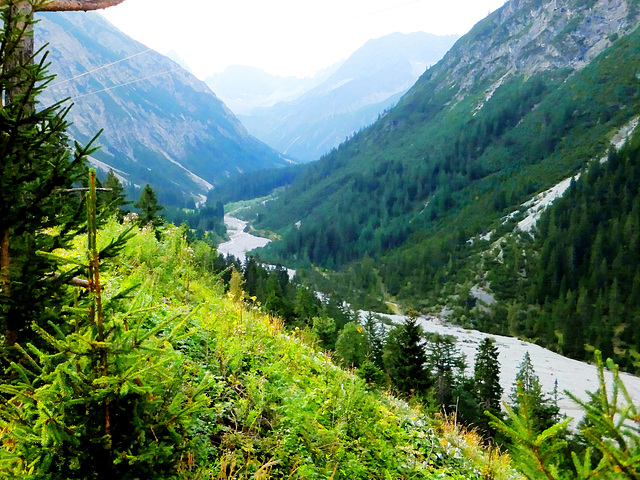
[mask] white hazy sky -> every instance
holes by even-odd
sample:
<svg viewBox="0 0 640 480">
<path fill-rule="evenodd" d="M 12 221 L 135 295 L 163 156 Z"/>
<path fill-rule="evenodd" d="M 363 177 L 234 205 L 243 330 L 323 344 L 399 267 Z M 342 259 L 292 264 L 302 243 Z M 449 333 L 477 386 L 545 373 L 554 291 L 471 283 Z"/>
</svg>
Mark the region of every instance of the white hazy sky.
<svg viewBox="0 0 640 480">
<path fill-rule="evenodd" d="M 410 33 L 420 31 L 441 35 L 466 33 L 474 24 L 504 4 L 505 0 L 210 0 L 125 0 L 121 5 L 102 11 L 103 15 L 125 33 L 161 53 L 173 50 L 187 62 L 197 76 L 203 78 L 234 64 L 254 66 L 276 75 L 310 76 L 319 70 L 346 58 L 368 40 L 396 32 Z"/>
</svg>

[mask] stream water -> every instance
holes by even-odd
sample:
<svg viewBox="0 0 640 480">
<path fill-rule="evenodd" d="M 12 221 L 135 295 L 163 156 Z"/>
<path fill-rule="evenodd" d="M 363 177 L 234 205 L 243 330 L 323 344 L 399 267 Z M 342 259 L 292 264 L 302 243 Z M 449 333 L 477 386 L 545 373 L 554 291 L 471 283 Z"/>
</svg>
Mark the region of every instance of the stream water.
<svg viewBox="0 0 640 480">
<path fill-rule="evenodd" d="M 511 391 L 519 365 L 522 361 L 525 352 L 529 352 L 533 364 L 544 390 L 548 392 L 552 391 L 557 380 L 558 392 L 558 402 L 562 413 L 578 419 L 582 414 L 578 406 L 564 394 L 564 390 L 568 390 L 580 398 L 586 400 L 585 391 L 594 391 L 599 387 L 596 368 L 592 365 L 564 357 L 537 345 L 525 342 L 515 338 L 487 334 L 447 323 L 435 317 L 421 317 L 420 322 L 425 331 L 452 335 L 457 338 L 457 347 L 466 355 L 468 364 L 467 375 L 472 374 L 474 359 L 477 347 L 484 337 L 493 337 L 499 350 L 499 359 L 501 366 L 501 384 L 504 390 L 505 401 Z M 227 214 L 224 218 L 231 239 L 217 247 L 218 253 L 233 255 L 243 263 L 246 261 L 246 253 L 256 248 L 267 245 L 271 240 L 253 235 L 244 231 L 248 223 Z M 625 374 L 621 374 L 628 391 L 636 406 L 640 405 L 640 377 Z M 401 323 L 403 316 L 387 315 L 395 323 Z M 296 272 L 289 270 L 290 279 Z M 606 375 L 610 383 L 612 375 Z"/>
<path fill-rule="evenodd" d="M 230 240 L 221 244 L 217 247 L 217 251 L 225 256 L 230 255 L 235 256 L 243 265 L 246 260 L 246 253 L 254 249 L 267 245 L 270 241 L 269 239 L 258 237 L 244 231 L 248 222 L 241 220 L 230 215 L 225 215 L 224 220 L 230 239 Z"/>
</svg>

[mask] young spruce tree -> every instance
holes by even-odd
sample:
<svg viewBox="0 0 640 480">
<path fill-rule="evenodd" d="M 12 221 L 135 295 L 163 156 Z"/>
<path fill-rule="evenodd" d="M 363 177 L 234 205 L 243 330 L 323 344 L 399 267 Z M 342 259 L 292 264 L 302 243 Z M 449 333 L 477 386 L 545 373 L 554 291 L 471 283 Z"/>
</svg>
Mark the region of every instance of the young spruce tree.
<svg viewBox="0 0 640 480">
<path fill-rule="evenodd" d="M 559 409 L 554 398 L 548 396 L 543 393 L 541 384 L 539 378 L 535 372 L 529 352 L 526 352 L 522 362 L 519 366 L 519 370 L 516 376 L 516 382 L 513 387 L 510 397 L 514 411 L 517 413 L 525 407 L 530 413 L 532 424 L 532 429 L 537 432 L 541 432 L 546 429 L 551 427 L 559 421 Z"/>
<path fill-rule="evenodd" d="M 503 390 L 500 384 L 500 364 L 498 360 L 498 349 L 495 342 L 492 338 L 487 337 L 479 344 L 475 358 L 474 373 L 474 381 L 476 398 L 483 412 L 488 412 L 496 417 L 500 417 L 501 411 L 501 399 Z M 483 415 L 481 418 L 477 419 L 477 426 L 492 437 L 495 436 L 495 430 L 489 426 L 489 418 Z"/>
<path fill-rule="evenodd" d="M 50 106 L 38 105 L 37 97 L 53 78 L 46 73 L 46 54 L 37 62 L 22 50 L 24 38 L 31 35 L 32 17 L 14 6 L 19 2 L 7 1 L 0 9 L 2 28 L 0 33 L 0 164 L 0 332 L 5 338 L 2 344 L 9 347 L 32 338 L 32 323 L 44 326 L 56 319 L 63 285 L 73 277 L 73 271 L 54 276 L 55 260 L 39 254 L 65 247 L 81 227 L 83 217 L 79 202 L 68 190 L 86 174 L 85 159 L 93 149 L 76 145 L 75 154 L 70 151 L 66 134 L 68 123 L 65 118 L 69 108 L 62 108 L 60 102 Z"/>
</svg>

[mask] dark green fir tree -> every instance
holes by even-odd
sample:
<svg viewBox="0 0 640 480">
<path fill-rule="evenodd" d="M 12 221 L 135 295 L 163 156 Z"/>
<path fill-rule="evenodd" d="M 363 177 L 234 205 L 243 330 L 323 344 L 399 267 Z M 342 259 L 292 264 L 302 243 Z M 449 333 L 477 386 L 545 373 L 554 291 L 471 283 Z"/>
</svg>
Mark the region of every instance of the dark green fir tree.
<svg viewBox="0 0 640 480">
<path fill-rule="evenodd" d="M 154 191 L 150 185 L 146 184 L 142 191 L 138 201 L 133 205 L 137 210 L 138 208 L 139 220 L 140 225 L 144 226 L 150 224 L 156 227 L 162 224 L 162 217 L 158 214 L 164 207 L 158 204 L 158 201 Z"/>
<path fill-rule="evenodd" d="M 501 398 L 503 393 L 503 389 L 500 384 L 500 364 L 498 360 L 498 349 L 493 338 L 486 337 L 478 346 L 475 358 L 474 373 L 474 382 L 476 397 L 478 403 L 483 412 L 488 412 L 499 418 L 501 409 Z M 489 425 L 489 418 L 483 414 L 476 422 L 479 427 L 492 437 L 495 435 L 495 431 Z"/>
<path fill-rule="evenodd" d="M 121 220 L 126 212 L 125 207 L 133 202 L 127 201 L 123 186 L 121 182 L 114 172 L 110 170 L 102 186 L 104 187 L 105 191 L 103 191 L 99 197 L 99 208 L 104 211 L 105 210 L 114 214 Z"/>
<path fill-rule="evenodd" d="M 466 367 L 465 358 L 456 346 L 456 338 L 449 336 L 436 334 L 429 340 L 427 351 L 427 361 L 428 369 L 431 375 L 434 391 L 435 399 L 439 406 L 447 410 L 454 404 L 452 392 L 458 379 L 462 377 Z"/>
<path fill-rule="evenodd" d="M 558 422 L 559 418 L 559 409 L 556 400 L 553 396 L 549 396 L 542 391 L 542 386 L 533 366 L 529 352 L 526 352 L 517 374 L 515 383 L 510 396 L 512 407 L 516 414 L 521 410 L 526 407 L 531 418 L 533 431 L 541 432 Z"/>
<path fill-rule="evenodd" d="M 490 411 L 495 412 L 500 411 L 501 400 L 503 389 L 500 385 L 500 364 L 498 360 L 498 349 L 493 338 L 486 337 L 478 346 L 475 358 L 474 373 L 474 380 L 479 401 L 482 407 Z"/>
<path fill-rule="evenodd" d="M 23 343 L 31 338 L 33 322 L 48 329 L 49 321 L 57 323 L 63 286 L 73 278 L 74 272 L 56 273 L 56 262 L 49 257 L 41 254 L 64 248 L 81 227 L 84 216 L 78 195 L 69 191 L 86 176 L 85 159 L 93 150 L 76 145 L 75 153 L 69 149 L 66 130 L 69 125 L 65 118 L 69 109 L 58 103 L 48 106 L 38 105 L 38 96 L 53 78 L 46 73 L 46 54 L 40 56 L 41 60 L 35 63 L 32 56 L 22 54 L 21 47 L 24 37 L 31 34 L 28 26 L 32 21 L 31 17 L 11 7 L 14 2 L 4 2 L 0 11 L 2 26 L 0 39 L 0 163 L 0 333 L 5 335 L 5 345 L 10 346 L 18 342 Z"/>
<path fill-rule="evenodd" d="M 431 385 L 428 371 L 426 367 L 427 359 L 422 331 L 416 317 L 412 316 L 406 318 L 403 324 L 399 325 L 389 332 L 383 357 L 386 369 L 393 384 L 401 393 L 408 395 L 422 395 Z"/>
<path fill-rule="evenodd" d="M 376 365 L 380 369 L 384 368 L 383 358 L 384 340 L 384 327 L 374 316 L 370 311 L 365 318 L 363 328 L 368 340 L 369 350 L 367 354 L 370 361 Z"/>
</svg>

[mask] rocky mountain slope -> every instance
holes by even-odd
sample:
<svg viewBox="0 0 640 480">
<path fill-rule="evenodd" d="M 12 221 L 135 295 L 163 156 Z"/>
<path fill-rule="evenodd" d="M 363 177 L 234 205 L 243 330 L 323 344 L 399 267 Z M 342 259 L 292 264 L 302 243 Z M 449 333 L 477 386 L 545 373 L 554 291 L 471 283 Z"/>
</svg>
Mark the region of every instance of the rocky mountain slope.
<svg viewBox="0 0 640 480">
<path fill-rule="evenodd" d="M 486 91 L 487 97 L 509 78 L 521 75 L 529 76 L 542 72 L 560 69 L 580 70 L 615 42 L 620 36 L 630 33 L 638 24 L 638 2 L 625 0 L 589 1 L 584 2 L 561 0 L 512 0 L 477 24 L 458 44 L 455 49 L 426 75 L 423 84 L 430 79 L 434 84 L 435 89 L 455 88 L 457 101 L 475 90 L 484 82 L 492 80 Z M 418 88 L 413 93 L 420 93 Z"/>
<path fill-rule="evenodd" d="M 480 22 L 447 53 L 441 62 L 428 70 L 392 111 L 338 149 L 312 165 L 287 191 L 264 207 L 257 227 L 281 231 L 285 240 L 268 246 L 271 256 L 348 271 L 343 280 L 360 295 L 367 294 L 399 300 L 423 309 L 442 302 L 445 294 L 461 295 L 456 286 L 468 282 L 468 289 L 485 274 L 473 254 L 488 248 L 484 234 L 514 227 L 507 216 L 537 194 L 584 170 L 590 160 L 605 157 L 613 138 L 640 114 L 637 60 L 640 49 L 640 7 L 635 0 L 512 0 Z M 362 267 L 375 259 L 375 269 Z"/>
<path fill-rule="evenodd" d="M 35 30 L 37 44 L 49 43 L 50 72 L 57 75 L 43 95 L 43 104 L 70 98 L 75 105 L 68 118 L 73 122 L 70 133 L 77 141 L 85 142 L 103 128 L 99 142 L 103 148 L 95 154 L 94 164 L 103 171 L 111 168 L 129 185 L 153 184 L 162 202 L 179 205 L 190 199 L 201 198 L 219 179 L 242 172 L 288 164 L 288 160 L 250 135 L 238 120 L 207 86 L 174 62 L 124 35 L 97 13 L 66 12 L 41 14 Z"/>
<path fill-rule="evenodd" d="M 457 40 L 457 36 L 437 36 L 421 32 L 409 34 L 393 34 L 368 42 L 347 59 L 340 67 L 323 82 L 294 100 L 252 110 L 239 116 L 250 132 L 273 147 L 289 156 L 304 162 L 315 160 L 342 142 L 354 132 L 373 123 L 384 110 L 394 105 L 428 67 L 436 63 Z"/>
</svg>

